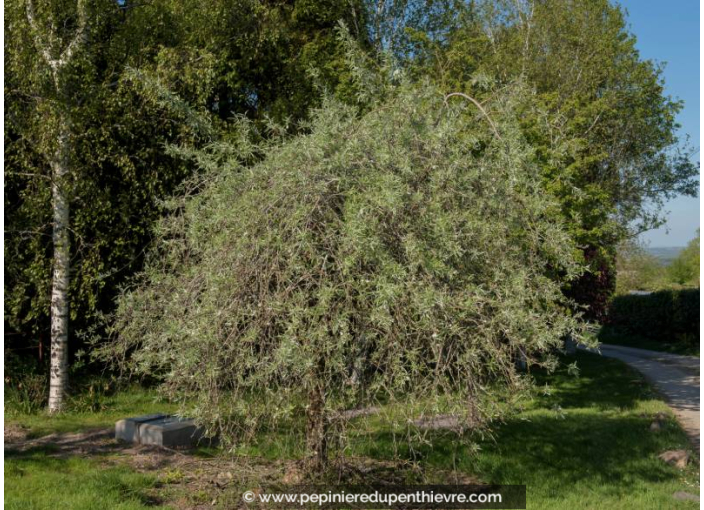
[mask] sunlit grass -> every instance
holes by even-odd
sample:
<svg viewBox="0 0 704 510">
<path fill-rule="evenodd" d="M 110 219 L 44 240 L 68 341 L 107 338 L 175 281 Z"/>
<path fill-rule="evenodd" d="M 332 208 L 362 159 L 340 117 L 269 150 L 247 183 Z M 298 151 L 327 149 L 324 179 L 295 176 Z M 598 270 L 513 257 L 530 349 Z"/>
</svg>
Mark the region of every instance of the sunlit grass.
<svg viewBox="0 0 704 510">
<path fill-rule="evenodd" d="M 610 508 L 625 509 L 698 508 L 698 503 L 678 501 L 672 498 L 677 490 L 699 494 L 698 467 L 694 463 L 683 472 L 660 461 L 657 457 L 663 450 L 684 448 L 692 450 L 689 442 L 664 403 L 656 397 L 640 375 L 621 362 L 586 353 L 579 353 L 577 357 L 580 375 L 573 377 L 564 369 L 553 375 L 535 374 L 538 386 L 543 388 L 526 410 L 496 427 L 494 439 L 479 441 L 479 451 L 473 454 L 468 447 L 460 444 L 452 434 L 438 432 L 428 436 L 428 443 L 411 449 L 395 442 L 389 430 L 379 426 L 360 433 L 352 439 L 352 453 L 382 459 L 391 459 L 400 456 L 421 464 L 431 477 L 434 470 L 444 473 L 455 470 L 489 483 L 527 484 L 528 507 L 537 509 Z M 662 432 L 650 432 L 649 428 L 654 416 L 660 412 L 667 413 L 669 418 Z"/>
<path fill-rule="evenodd" d="M 52 450 L 44 448 L 18 454 L 6 451 L 4 464 L 5 474 L 4 484 L 5 490 L 4 503 L 6 509 L 23 509 L 49 510 L 62 509 L 81 510 L 108 509 L 133 510 L 148 508 L 156 502 L 149 495 L 155 481 L 154 477 L 134 472 L 125 466 L 105 467 L 101 460 L 75 456 L 64 458 L 51 456 Z"/>
</svg>

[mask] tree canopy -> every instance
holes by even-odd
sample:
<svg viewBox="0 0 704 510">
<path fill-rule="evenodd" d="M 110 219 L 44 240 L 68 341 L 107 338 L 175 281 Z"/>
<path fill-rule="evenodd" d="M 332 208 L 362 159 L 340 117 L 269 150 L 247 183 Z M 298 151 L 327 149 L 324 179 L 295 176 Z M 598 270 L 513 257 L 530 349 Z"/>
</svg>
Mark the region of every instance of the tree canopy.
<svg viewBox="0 0 704 510">
<path fill-rule="evenodd" d="M 668 276 L 676 283 L 682 285 L 694 285 L 699 286 L 700 274 L 700 234 L 697 230 L 697 236 L 692 239 L 668 268 Z"/>
</svg>

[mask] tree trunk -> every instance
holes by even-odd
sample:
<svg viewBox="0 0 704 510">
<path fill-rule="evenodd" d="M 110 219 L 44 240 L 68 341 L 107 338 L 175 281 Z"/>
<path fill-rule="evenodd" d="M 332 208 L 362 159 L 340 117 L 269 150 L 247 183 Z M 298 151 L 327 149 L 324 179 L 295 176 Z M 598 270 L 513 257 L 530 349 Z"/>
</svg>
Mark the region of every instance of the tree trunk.
<svg viewBox="0 0 704 510">
<path fill-rule="evenodd" d="M 60 50 L 57 46 L 64 39 L 58 35 L 56 24 L 52 22 L 49 27 L 37 22 L 33 0 L 25 0 L 26 16 L 34 38 L 34 43 L 39 56 L 43 59 L 51 73 L 59 106 L 55 110 L 59 124 L 57 144 L 53 154 L 48 157 L 52 173 L 53 253 L 53 263 L 51 309 L 50 369 L 49 413 L 55 413 L 62 410 L 68 382 L 69 280 L 70 262 L 69 215 L 69 185 L 68 180 L 70 153 L 70 127 L 67 107 L 73 102 L 73 95 L 67 81 L 62 75 L 62 71 L 73 59 L 77 52 L 86 45 L 88 20 L 85 0 L 77 0 L 78 25 L 71 41 Z"/>
<path fill-rule="evenodd" d="M 325 392 L 321 381 L 317 378 L 312 381 L 312 385 L 308 393 L 308 407 L 306 415 L 307 420 L 306 433 L 306 470 L 310 473 L 319 473 L 324 470 L 327 463 L 327 439 L 328 429 L 327 418 L 325 410 Z"/>
<path fill-rule="evenodd" d="M 67 181 L 69 158 L 69 132 L 65 129 L 59 136 L 55 157 L 51 163 L 52 175 L 53 244 L 54 251 L 53 258 L 52 292 L 51 301 L 51 340 L 49 412 L 56 413 L 62 410 L 68 382 L 68 340 L 69 318 L 69 300 L 68 295 L 69 283 L 70 258 L 68 185 Z"/>
</svg>

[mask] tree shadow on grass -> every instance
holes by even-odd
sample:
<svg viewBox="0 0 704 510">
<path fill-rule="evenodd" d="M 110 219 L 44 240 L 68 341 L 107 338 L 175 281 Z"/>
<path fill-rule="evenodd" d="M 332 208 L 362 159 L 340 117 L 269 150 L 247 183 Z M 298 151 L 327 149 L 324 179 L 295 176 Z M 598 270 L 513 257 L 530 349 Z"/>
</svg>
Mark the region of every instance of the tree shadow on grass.
<svg viewBox="0 0 704 510">
<path fill-rule="evenodd" d="M 564 491 L 566 486 L 581 483 L 592 486 L 614 486 L 621 490 L 641 483 L 675 480 L 681 475 L 676 469 L 660 461 L 656 456 L 664 450 L 687 447 L 687 438 L 672 417 L 667 419 L 662 430 L 654 433 L 649 430 L 653 416 L 637 408 L 655 395 L 639 373 L 620 362 L 586 353 L 577 353 L 580 376 L 570 375 L 565 367 L 554 374 L 534 373 L 539 388 L 547 383 L 551 389 L 543 393 L 539 390 L 534 402 L 523 412 L 494 427 L 493 439 L 465 436 L 463 441 L 450 432 L 435 431 L 426 436 L 423 444 L 411 448 L 405 445 L 389 431 L 382 430 L 363 432 L 355 438 L 355 451 L 379 459 L 398 458 L 421 463 L 426 469 L 457 470 L 477 475 L 486 483 L 524 484 L 543 487 L 546 492 Z M 474 455 L 467 443 L 475 442 L 481 449 Z M 562 360 L 572 362 L 574 358 Z"/>
<path fill-rule="evenodd" d="M 551 375 L 540 369 L 532 373 L 537 386 L 536 397 L 536 405 L 542 408 L 551 409 L 558 405 L 561 409 L 579 408 L 595 408 L 601 411 L 634 409 L 641 401 L 655 398 L 655 393 L 639 372 L 620 361 L 585 352 L 578 352 L 574 357 L 561 357 L 561 368 Z M 571 374 L 566 366 L 576 362 L 577 374 Z"/>
<path fill-rule="evenodd" d="M 139 445 L 115 441 L 110 433 L 108 437 L 100 430 L 99 433 L 68 434 L 49 436 L 35 440 L 30 440 L 24 443 L 6 445 L 4 451 L 5 460 L 21 468 L 24 465 L 44 464 L 47 468 L 53 466 L 60 471 L 61 463 L 70 463 L 74 459 L 90 459 L 105 462 L 105 459 L 117 457 L 144 460 L 143 464 L 148 465 L 149 470 L 157 470 L 173 464 L 175 458 L 185 456 L 181 451 L 149 445 Z M 190 454 L 201 449 L 188 451 Z"/>
<path fill-rule="evenodd" d="M 560 417 L 555 413 L 534 412 L 525 417 L 510 420 L 496 429 L 494 440 L 479 441 L 480 451 L 475 455 L 470 453 L 470 448 L 451 433 L 435 432 L 426 437 L 427 443 L 411 448 L 396 441 L 390 432 L 376 432 L 357 439 L 357 448 L 362 454 L 379 459 L 399 459 L 422 463 L 427 471 L 438 470 L 456 470 L 477 475 L 486 483 L 522 484 L 546 486 L 557 489 L 580 482 L 597 485 L 618 485 L 622 488 L 637 482 L 656 482 L 679 477 L 677 470 L 659 461 L 656 455 L 664 450 L 682 447 L 683 439 L 681 431 L 670 422 L 659 433 L 652 433 L 648 429 L 651 418 L 638 416 L 620 417 L 607 414 L 574 413 Z"/>
<path fill-rule="evenodd" d="M 499 429 L 495 443 L 482 445 L 485 453 L 474 462 L 467 458 L 467 468 L 473 468 L 494 482 L 552 486 L 557 489 L 580 482 L 590 485 L 618 485 L 622 488 L 637 482 L 654 482 L 678 478 L 678 471 L 656 459 L 657 455 L 665 449 L 681 447 L 682 436 L 680 431 L 671 426 L 659 433 L 648 432 L 649 418 L 584 414 L 580 413 L 563 418 L 548 416 L 532 416 L 529 421 L 510 421 Z"/>
</svg>

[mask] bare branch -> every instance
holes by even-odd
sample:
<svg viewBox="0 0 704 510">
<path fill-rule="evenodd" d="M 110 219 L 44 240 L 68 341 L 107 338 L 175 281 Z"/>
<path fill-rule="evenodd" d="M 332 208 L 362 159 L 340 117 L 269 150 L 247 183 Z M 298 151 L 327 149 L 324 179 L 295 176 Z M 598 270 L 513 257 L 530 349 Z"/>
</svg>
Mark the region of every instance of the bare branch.
<svg viewBox="0 0 704 510">
<path fill-rule="evenodd" d="M 46 175 L 36 173 L 22 172 L 5 172 L 6 175 L 13 175 L 34 178 L 40 178 L 45 179 L 51 181 L 51 177 Z"/>
<path fill-rule="evenodd" d="M 600 112 L 596 117 L 592 123 L 589 127 L 583 134 L 582 136 L 586 136 L 596 125 L 600 118 L 602 112 Z"/>
</svg>

